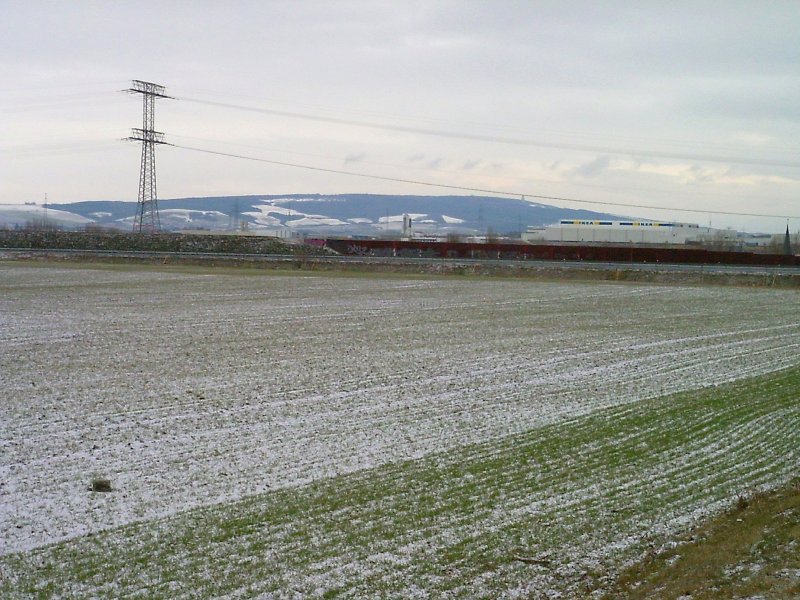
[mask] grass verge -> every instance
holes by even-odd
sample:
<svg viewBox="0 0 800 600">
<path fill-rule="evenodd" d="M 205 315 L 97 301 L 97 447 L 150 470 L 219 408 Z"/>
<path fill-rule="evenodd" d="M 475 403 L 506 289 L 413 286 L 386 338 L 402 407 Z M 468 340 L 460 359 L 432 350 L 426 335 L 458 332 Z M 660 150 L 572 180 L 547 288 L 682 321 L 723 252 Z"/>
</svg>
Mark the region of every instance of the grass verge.
<svg viewBox="0 0 800 600">
<path fill-rule="evenodd" d="M 694 600 L 712 600 L 732 598 L 766 598 L 786 600 L 800 598 L 800 478 L 788 486 L 769 492 L 740 497 L 732 508 L 677 540 L 667 549 L 653 555 L 624 571 L 606 598 L 642 599 L 690 597 Z"/>
</svg>

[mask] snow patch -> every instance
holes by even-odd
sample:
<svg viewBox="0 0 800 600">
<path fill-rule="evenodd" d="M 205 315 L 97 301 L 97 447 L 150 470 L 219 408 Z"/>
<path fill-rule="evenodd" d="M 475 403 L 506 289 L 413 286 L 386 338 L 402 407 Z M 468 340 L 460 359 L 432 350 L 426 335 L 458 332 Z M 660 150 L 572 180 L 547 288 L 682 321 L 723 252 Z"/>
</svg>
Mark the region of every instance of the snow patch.
<svg viewBox="0 0 800 600">
<path fill-rule="evenodd" d="M 310 197 L 306 198 L 285 198 L 271 199 L 270 202 L 275 203 L 293 203 L 297 202 L 299 203 L 308 202 L 322 202 L 329 203 L 342 202 L 346 202 L 346 200 L 341 198 L 317 197 Z"/>
<path fill-rule="evenodd" d="M 290 216 L 305 216 L 305 213 L 299 212 L 296 210 L 274 205 L 275 204 L 265 204 L 252 207 L 260 212 L 259 213 L 267 215 L 272 214 L 276 214 Z M 250 212 L 245 214 L 251 215 L 255 213 Z"/>
<path fill-rule="evenodd" d="M 46 210 L 43 205 L 15 204 L 4 205 L 0 204 L 0 222 L 9 225 L 23 225 L 32 221 L 42 221 L 46 220 L 55 224 L 72 225 L 80 225 L 92 223 L 95 221 L 68 211 L 48 208 Z"/>
<path fill-rule="evenodd" d="M 161 220 L 174 220 L 181 221 L 185 223 L 192 223 L 196 221 L 201 221 L 206 222 L 211 221 L 215 222 L 228 221 L 230 216 L 218 211 L 208 211 L 188 209 L 160 209 L 159 213 Z"/>
<path fill-rule="evenodd" d="M 333 218 L 328 218 L 316 215 L 311 215 L 303 218 L 291 220 L 285 222 L 285 225 L 289 227 L 312 226 L 336 226 L 347 225 L 346 222 Z"/>
</svg>

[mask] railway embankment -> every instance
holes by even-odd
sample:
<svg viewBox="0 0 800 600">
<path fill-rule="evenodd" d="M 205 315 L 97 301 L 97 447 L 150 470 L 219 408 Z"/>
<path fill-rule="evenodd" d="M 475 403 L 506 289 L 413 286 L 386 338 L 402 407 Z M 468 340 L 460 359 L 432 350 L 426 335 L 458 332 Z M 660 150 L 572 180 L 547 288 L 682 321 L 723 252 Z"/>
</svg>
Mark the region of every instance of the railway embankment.
<svg viewBox="0 0 800 600">
<path fill-rule="evenodd" d="M 177 234 L 136 235 L 127 233 L 89 232 L 36 232 L 0 231 L 0 260 L 63 261 L 86 263 L 109 263 L 227 267 L 328 272 L 515 278 L 547 280 L 644 282 L 670 284 L 706 284 L 763 287 L 800 288 L 800 271 L 793 269 L 735 267 L 715 265 L 580 261 L 448 259 L 425 257 L 338 256 L 322 247 L 286 243 L 275 238 L 252 236 Z"/>
<path fill-rule="evenodd" d="M 136 234 L 125 232 L 94 231 L 72 232 L 54 230 L 32 231 L 0 230 L 0 249 L 77 250 L 132 252 L 190 252 L 213 253 L 258 254 L 298 254 L 321 253 L 321 249 L 301 245 L 289 244 L 277 238 L 261 236 L 188 234 L 178 233 Z"/>
</svg>

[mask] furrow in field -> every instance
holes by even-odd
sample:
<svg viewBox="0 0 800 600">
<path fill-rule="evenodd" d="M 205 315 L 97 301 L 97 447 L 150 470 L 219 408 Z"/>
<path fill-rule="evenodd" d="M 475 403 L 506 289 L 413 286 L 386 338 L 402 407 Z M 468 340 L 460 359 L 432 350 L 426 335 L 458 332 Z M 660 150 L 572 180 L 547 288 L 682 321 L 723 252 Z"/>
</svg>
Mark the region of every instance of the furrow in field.
<svg viewBox="0 0 800 600">
<path fill-rule="evenodd" d="M 141 524 L 7 558 L 0 565 L 22 585 L 43 585 L 50 577 L 64 594 L 166 597 L 309 596 L 335 592 L 346 597 L 406 594 L 411 581 L 421 593 L 462 597 L 524 597 L 543 590 L 574 596 L 586 595 L 588 585 L 601 585 L 596 572 L 634 557 L 675 529 L 682 529 L 747 488 L 779 483 L 796 473 L 800 412 L 795 401 L 799 372 L 795 369 L 723 386 L 616 407 L 491 442 L 353 474 Z M 34 581 L 25 578 L 23 564 L 42 565 Z M 529 565 L 516 557 L 542 558 L 543 565 Z M 59 574 L 65 569 L 82 577 L 65 581 Z M 215 578 L 201 577 L 213 569 Z"/>
<path fill-rule="evenodd" d="M 791 304 L 796 294 L 763 290 L 526 283 L 522 282 L 436 280 L 410 283 L 401 280 L 224 276 L 56 269 L 5 268 L 3 306 L 15 344 L 0 349 L 6 395 L 0 422 L 0 531 L 3 553 L 126 523 L 322 479 L 580 418 L 609 406 L 635 403 L 664 393 L 723 382 L 795 364 L 800 330 Z M 111 476 L 120 493 L 87 502 L 86 486 L 93 475 Z"/>
</svg>

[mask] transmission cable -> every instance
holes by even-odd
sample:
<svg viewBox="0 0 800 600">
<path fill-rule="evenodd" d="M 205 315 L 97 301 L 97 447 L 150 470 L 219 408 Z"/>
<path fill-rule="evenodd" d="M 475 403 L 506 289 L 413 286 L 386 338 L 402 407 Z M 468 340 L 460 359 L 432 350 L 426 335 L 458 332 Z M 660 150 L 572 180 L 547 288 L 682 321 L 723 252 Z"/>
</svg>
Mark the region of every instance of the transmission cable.
<svg viewBox="0 0 800 600">
<path fill-rule="evenodd" d="M 784 215 L 774 215 L 728 211 L 680 208 L 588 200 L 566 197 L 551 196 L 521 192 L 515 192 L 442 183 L 377 175 L 274 160 L 176 144 L 168 143 L 164 145 L 186 150 L 208 154 L 307 170 L 394 182 L 440 188 L 506 196 L 521 197 L 558 202 L 563 202 L 602 206 L 610 206 L 626 208 L 633 208 L 704 214 L 711 214 L 731 216 L 754 217 L 789 219 L 800 219 L 800 216 Z"/>
<path fill-rule="evenodd" d="M 608 154 L 621 154 L 635 157 L 639 156 L 683 160 L 692 160 L 755 166 L 768 166 L 790 168 L 800 168 L 800 162 L 795 160 L 770 159 L 766 158 L 748 158 L 726 155 L 712 155 L 651 150 L 638 150 L 627 148 L 615 148 L 592 145 L 542 141 L 520 138 L 496 136 L 396 125 L 289 111 L 176 96 L 175 99 L 199 104 L 299 119 L 389 131 L 486 142 Z"/>
</svg>

